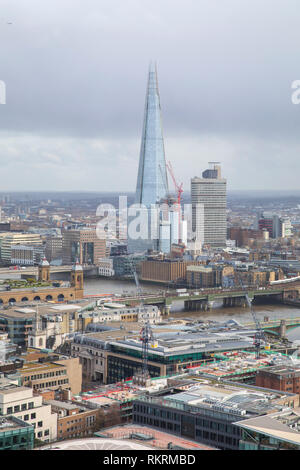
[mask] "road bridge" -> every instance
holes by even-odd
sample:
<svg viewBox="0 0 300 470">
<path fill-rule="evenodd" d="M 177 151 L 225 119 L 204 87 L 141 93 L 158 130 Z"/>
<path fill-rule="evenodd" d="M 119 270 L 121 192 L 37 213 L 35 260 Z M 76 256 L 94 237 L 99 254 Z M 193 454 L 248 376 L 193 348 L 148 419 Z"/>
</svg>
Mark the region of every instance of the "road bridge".
<svg viewBox="0 0 300 470">
<path fill-rule="evenodd" d="M 17 269 L 6 267 L 0 268 L 0 275 L 8 275 L 8 277 L 13 274 L 18 274 L 22 277 L 35 276 L 35 278 L 38 274 L 38 266 L 29 266 Z M 50 274 L 63 273 L 70 273 L 72 269 L 72 265 L 63 265 L 61 266 L 50 266 Z M 95 265 L 82 265 L 83 269 L 86 273 L 93 271 L 98 274 L 98 267 Z"/>
</svg>

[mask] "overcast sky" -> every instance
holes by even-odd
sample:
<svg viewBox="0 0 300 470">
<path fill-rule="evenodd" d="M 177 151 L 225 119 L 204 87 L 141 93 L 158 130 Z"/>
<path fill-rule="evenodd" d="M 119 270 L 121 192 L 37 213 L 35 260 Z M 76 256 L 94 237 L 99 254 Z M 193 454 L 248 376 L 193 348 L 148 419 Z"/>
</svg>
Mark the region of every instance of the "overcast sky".
<svg viewBox="0 0 300 470">
<path fill-rule="evenodd" d="M 60 190 L 135 191 L 149 60 L 156 60 L 161 100 L 166 156 L 171 161 L 179 182 L 183 181 L 185 190 L 190 191 L 190 177 L 200 176 L 210 160 L 220 161 L 230 189 L 300 189 L 300 105 L 291 104 L 292 82 L 300 78 L 300 5 L 298 0 L 1 0 L 0 19 L 0 78 L 7 86 L 6 105 L 0 105 L 0 190 Z"/>
</svg>

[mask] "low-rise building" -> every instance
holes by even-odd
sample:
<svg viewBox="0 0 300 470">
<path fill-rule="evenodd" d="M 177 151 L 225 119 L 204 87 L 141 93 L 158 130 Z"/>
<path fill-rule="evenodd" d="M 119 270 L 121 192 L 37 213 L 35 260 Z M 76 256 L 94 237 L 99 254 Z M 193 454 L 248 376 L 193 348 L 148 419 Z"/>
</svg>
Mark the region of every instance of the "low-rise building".
<svg viewBox="0 0 300 470">
<path fill-rule="evenodd" d="M 55 400 L 49 400 L 44 402 L 51 406 L 52 412 L 57 413 L 57 439 L 62 440 L 66 439 L 91 436 L 98 428 L 99 424 L 99 420 L 98 418 L 101 412 L 101 409 L 89 409 L 81 405 Z"/>
<path fill-rule="evenodd" d="M 281 365 L 275 365 L 271 367 L 265 368 L 258 370 L 256 377 L 256 385 L 261 387 L 265 387 L 271 389 L 286 391 L 292 393 L 296 393 L 300 394 L 300 366 L 294 366 L 292 365 L 288 366 L 283 364 Z"/>
<path fill-rule="evenodd" d="M 204 444 L 226 450 L 238 450 L 242 436 L 241 428 L 234 423 L 271 413 L 287 407 L 298 406 L 299 396 L 282 392 L 275 393 L 271 390 L 265 390 L 254 387 L 228 384 L 220 382 L 216 384 L 206 380 L 201 382 L 198 378 L 198 384 L 194 381 L 188 386 L 184 386 L 185 390 L 178 393 L 173 389 L 163 392 L 158 396 L 149 396 L 139 397 L 133 404 L 133 423 L 140 425 L 147 425 L 176 435 L 185 438 L 193 439 Z"/>
<path fill-rule="evenodd" d="M 241 438 L 239 444 L 239 450 L 300 450 L 300 411 L 298 407 L 297 409 L 291 409 L 266 415 L 243 420 L 235 423 L 235 424 L 241 431 Z"/>
<path fill-rule="evenodd" d="M 43 404 L 43 400 L 41 396 L 34 396 L 32 388 L 17 386 L 13 384 L 3 384 L 0 388 L 0 415 L 6 417 L 13 416 L 34 427 L 35 438 L 47 442 L 56 440 L 57 434 L 57 415 L 51 412 L 51 406 Z"/>
<path fill-rule="evenodd" d="M 34 446 L 34 428 L 31 424 L 23 422 L 22 420 L 12 416 L 8 417 L 0 417 L 0 450 L 32 450 Z"/>
<path fill-rule="evenodd" d="M 18 369 L 18 372 L 21 377 L 21 383 L 25 386 L 31 387 L 36 391 L 47 389 L 57 390 L 60 389 L 65 389 L 70 390 L 72 394 L 76 395 L 81 391 L 82 385 L 82 366 L 78 358 L 63 358 L 58 356 L 56 360 L 52 360 L 46 356 L 44 359 L 42 358 L 37 362 L 26 362 L 22 368 Z"/>
<path fill-rule="evenodd" d="M 111 258 L 101 258 L 100 257 L 98 265 L 99 264 L 98 272 L 100 276 L 109 277 L 110 277 L 114 276 L 115 272 L 113 268 L 113 259 Z"/>
</svg>

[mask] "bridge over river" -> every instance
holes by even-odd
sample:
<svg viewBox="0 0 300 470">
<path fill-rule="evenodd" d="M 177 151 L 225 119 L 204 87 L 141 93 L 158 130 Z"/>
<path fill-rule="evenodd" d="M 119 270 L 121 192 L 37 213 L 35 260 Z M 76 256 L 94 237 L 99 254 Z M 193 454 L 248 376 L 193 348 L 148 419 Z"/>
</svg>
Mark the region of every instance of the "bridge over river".
<svg viewBox="0 0 300 470">
<path fill-rule="evenodd" d="M 265 287 L 226 288 L 214 288 L 197 290 L 185 289 L 179 289 L 173 292 L 163 291 L 157 294 L 148 294 L 140 296 L 123 296 L 118 299 L 116 299 L 129 306 L 136 305 L 142 301 L 145 305 L 150 304 L 159 306 L 163 313 L 167 315 L 173 302 L 180 301 L 184 301 L 184 307 L 186 311 L 209 310 L 212 308 L 215 301 L 222 301 L 224 307 L 232 307 L 236 306 L 243 307 L 247 307 L 246 294 L 253 303 L 264 301 L 269 303 L 273 302 L 299 306 L 300 281 L 297 277 L 297 280 L 289 282 L 284 281 L 271 284 Z"/>
</svg>

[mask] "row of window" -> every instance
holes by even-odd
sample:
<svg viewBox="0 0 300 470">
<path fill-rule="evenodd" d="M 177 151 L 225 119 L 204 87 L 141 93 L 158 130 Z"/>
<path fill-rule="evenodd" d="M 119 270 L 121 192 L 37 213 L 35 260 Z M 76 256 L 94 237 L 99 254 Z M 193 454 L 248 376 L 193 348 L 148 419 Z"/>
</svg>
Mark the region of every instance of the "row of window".
<svg viewBox="0 0 300 470">
<path fill-rule="evenodd" d="M 66 370 L 58 370 L 58 371 L 46 373 L 31 375 L 33 376 L 24 376 L 24 381 L 27 381 L 40 379 L 57 376 L 64 375 L 66 374 Z"/>
<path fill-rule="evenodd" d="M 33 387 L 34 389 L 47 388 L 53 386 L 61 385 L 66 384 L 69 382 L 68 379 L 64 379 L 62 380 L 54 381 L 50 382 L 34 384 Z"/>
<path fill-rule="evenodd" d="M 161 429 L 164 429 L 168 431 L 176 433 L 180 433 L 180 425 L 175 423 L 163 421 L 146 416 L 142 416 L 136 415 L 138 416 L 134 416 L 134 422 L 136 423 L 148 425 L 157 427 Z"/>
<path fill-rule="evenodd" d="M 236 439 L 229 436 L 220 435 L 216 433 L 205 431 L 200 430 L 196 430 L 196 436 L 201 439 L 209 441 L 212 441 L 213 443 L 220 444 L 220 447 L 226 446 L 233 447 L 238 447 L 239 445 L 239 439 Z"/>
<path fill-rule="evenodd" d="M 25 403 L 21 405 L 16 405 L 13 407 L 8 407 L 6 413 L 9 414 L 18 413 L 16 412 L 24 411 L 28 409 L 32 409 L 34 408 L 34 402 L 31 402 L 27 403 L 29 404 Z M 27 407 L 28 405 L 28 408 Z"/>
</svg>

